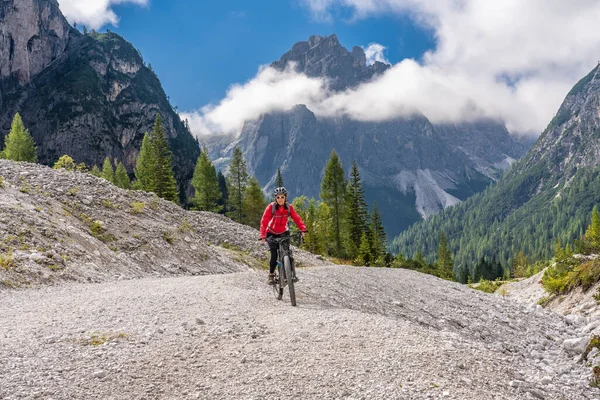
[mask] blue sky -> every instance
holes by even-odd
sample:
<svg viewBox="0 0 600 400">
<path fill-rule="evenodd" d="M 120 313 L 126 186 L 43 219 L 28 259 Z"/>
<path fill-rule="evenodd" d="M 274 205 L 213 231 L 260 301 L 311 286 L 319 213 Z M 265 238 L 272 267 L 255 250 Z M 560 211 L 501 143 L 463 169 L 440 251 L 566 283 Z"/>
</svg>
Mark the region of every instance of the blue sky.
<svg viewBox="0 0 600 400">
<path fill-rule="evenodd" d="M 239 132 L 244 123 L 268 112 L 288 110 L 297 104 L 304 104 L 319 117 L 344 116 L 363 121 L 384 121 L 420 112 L 433 123 L 459 123 L 485 119 L 503 121 L 509 131 L 518 134 L 539 135 L 576 82 L 596 67 L 600 52 L 600 36 L 595 28 L 600 17 L 600 2 L 584 0 L 570 2 L 539 0 L 504 0 L 500 2 L 480 0 L 254 0 L 195 1 L 189 0 L 57 0 L 68 20 L 104 31 L 106 27 L 121 34 L 139 49 L 158 74 L 171 101 L 189 121 L 193 132 L 199 135 L 221 132 Z M 283 71 L 260 67 L 275 61 L 295 43 L 314 35 L 329 35 L 333 32 L 348 50 L 355 45 L 366 47 L 373 43 L 386 47 L 384 55 L 393 66 L 371 81 L 341 93 L 330 91 L 328 79 L 307 77 L 293 70 Z"/>
<path fill-rule="evenodd" d="M 244 1 L 240 0 L 214 1 L 180 0 L 176 1 L 152 0 L 148 5 L 142 7 L 130 4 L 114 5 L 113 9 L 120 19 L 117 27 L 106 25 L 98 30 L 103 31 L 107 28 L 122 35 L 141 51 L 146 61 L 152 64 L 173 104 L 184 110 L 197 109 L 209 103 L 215 103 L 225 96 L 227 88 L 234 83 L 243 83 L 254 77 L 260 65 L 268 64 L 278 59 L 297 42 L 305 40 L 312 35 L 328 35 L 335 33 L 343 46 L 349 49 L 356 45 L 365 47 L 374 41 L 386 47 L 385 55 L 392 62 L 397 62 L 404 58 L 417 58 L 434 44 L 431 30 L 417 27 L 411 20 L 404 16 L 392 15 L 351 22 L 348 13 L 330 21 L 314 18 L 309 9 L 295 0 Z"/>
</svg>

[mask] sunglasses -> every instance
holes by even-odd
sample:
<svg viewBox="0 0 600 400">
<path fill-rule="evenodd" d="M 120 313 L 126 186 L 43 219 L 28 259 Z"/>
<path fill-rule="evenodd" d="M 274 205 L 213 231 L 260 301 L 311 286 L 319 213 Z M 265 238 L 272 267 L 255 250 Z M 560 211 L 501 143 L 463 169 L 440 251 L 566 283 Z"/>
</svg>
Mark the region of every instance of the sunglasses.
<svg viewBox="0 0 600 400">
<path fill-rule="evenodd" d="M 276 199 L 285 199 L 285 196 L 283 195 L 279 195 L 281 196 L 275 196 Z"/>
</svg>

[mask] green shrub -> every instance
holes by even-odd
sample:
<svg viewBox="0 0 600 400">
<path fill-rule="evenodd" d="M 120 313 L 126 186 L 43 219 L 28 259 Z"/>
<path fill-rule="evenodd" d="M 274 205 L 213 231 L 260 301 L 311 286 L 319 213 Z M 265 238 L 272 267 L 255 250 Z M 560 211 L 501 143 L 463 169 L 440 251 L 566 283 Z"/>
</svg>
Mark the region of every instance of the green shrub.
<svg viewBox="0 0 600 400">
<path fill-rule="evenodd" d="M 172 234 L 172 233 L 168 231 L 164 231 L 166 232 L 163 232 L 163 237 L 169 244 L 173 244 L 175 239 Z"/>
<path fill-rule="evenodd" d="M 9 270 L 14 268 L 16 267 L 16 263 L 13 256 L 12 251 L 11 251 L 7 254 L 0 254 L 0 267 L 4 268 L 5 270 Z"/>
<path fill-rule="evenodd" d="M 183 233 L 188 232 L 192 232 L 194 229 L 190 222 L 184 219 L 184 220 L 179 227 L 178 230 Z"/>
<path fill-rule="evenodd" d="M 131 205 L 132 208 L 131 213 L 135 214 L 139 214 L 144 212 L 145 207 L 145 203 L 141 202 L 132 202 Z"/>
<path fill-rule="evenodd" d="M 471 288 L 482 291 L 488 293 L 494 293 L 504 282 L 499 280 L 499 278 L 495 281 L 490 281 L 485 279 L 481 279 L 478 284 L 469 284 L 468 286 Z"/>
</svg>

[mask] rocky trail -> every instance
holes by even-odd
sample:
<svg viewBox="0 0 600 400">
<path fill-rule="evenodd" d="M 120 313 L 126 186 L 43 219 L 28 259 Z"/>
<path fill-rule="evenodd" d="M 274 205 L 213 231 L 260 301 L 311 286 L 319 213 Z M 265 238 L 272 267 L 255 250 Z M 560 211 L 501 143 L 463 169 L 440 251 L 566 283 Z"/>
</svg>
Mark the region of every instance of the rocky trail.
<svg viewBox="0 0 600 400">
<path fill-rule="evenodd" d="M 94 284 L 74 284 L 0 292 L 0 399 L 186 399 L 337 398 L 364 399 L 600 399 L 599 389 L 589 387 L 590 369 L 577 361 L 582 351 L 566 346 L 564 341 L 577 337 L 586 321 L 574 321 L 538 307 L 527 306 L 412 271 L 335 266 L 302 269 L 297 287 L 298 307 L 291 307 L 287 294 L 281 302 L 276 300 L 264 282 L 264 272 L 251 271 L 222 275 L 164 278 L 149 278 Z"/>
</svg>

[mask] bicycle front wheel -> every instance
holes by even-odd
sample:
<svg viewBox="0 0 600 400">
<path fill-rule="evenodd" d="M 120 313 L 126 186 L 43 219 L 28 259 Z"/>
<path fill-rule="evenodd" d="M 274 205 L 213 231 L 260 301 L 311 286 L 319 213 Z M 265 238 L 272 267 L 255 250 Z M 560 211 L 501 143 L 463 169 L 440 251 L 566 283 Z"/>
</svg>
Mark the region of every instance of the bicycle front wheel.
<svg viewBox="0 0 600 400">
<path fill-rule="evenodd" d="M 275 284 L 273 285 L 272 286 L 275 297 L 277 300 L 281 300 L 283 296 L 283 288 L 281 284 L 281 275 L 280 273 L 276 273 L 275 280 Z"/>
<path fill-rule="evenodd" d="M 296 306 L 296 300 L 294 284 L 293 280 L 292 267 L 291 262 L 289 256 L 284 256 L 283 260 L 284 264 L 285 273 L 285 277 L 287 281 L 287 285 L 289 290 L 291 304 L 292 306 Z"/>
</svg>

